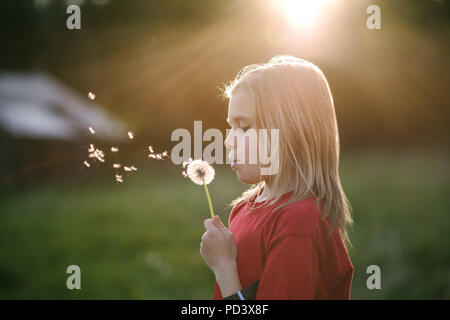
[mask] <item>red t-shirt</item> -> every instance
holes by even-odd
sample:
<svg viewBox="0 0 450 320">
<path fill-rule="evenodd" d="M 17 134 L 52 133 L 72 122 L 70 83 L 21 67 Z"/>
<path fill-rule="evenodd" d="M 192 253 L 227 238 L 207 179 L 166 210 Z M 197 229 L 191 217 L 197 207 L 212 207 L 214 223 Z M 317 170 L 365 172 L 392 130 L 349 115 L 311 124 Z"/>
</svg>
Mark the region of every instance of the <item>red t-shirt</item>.
<svg viewBox="0 0 450 320">
<path fill-rule="evenodd" d="M 327 231 L 328 222 L 322 218 L 313 197 L 289 204 L 276 212 L 271 211 L 278 205 L 287 200 L 292 193 L 285 194 L 275 205 L 263 207 L 261 203 L 254 203 L 255 195 L 248 201 L 236 205 L 232 210 L 229 217 L 229 230 L 234 234 L 238 251 L 237 257 L 238 273 L 243 289 L 259 279 L 259 285 L 256 296 L 256 300 L 325 299 L 349 299 L 351 284 L 353 276 L 353 266 L 336 228 L 329 238 Z M 216 281 L 212 300 L 218 300 L 223 299 L 220 289 Z M 252 205 L 256 208 L 248 215 L 244 214 Z"/>
</svg>

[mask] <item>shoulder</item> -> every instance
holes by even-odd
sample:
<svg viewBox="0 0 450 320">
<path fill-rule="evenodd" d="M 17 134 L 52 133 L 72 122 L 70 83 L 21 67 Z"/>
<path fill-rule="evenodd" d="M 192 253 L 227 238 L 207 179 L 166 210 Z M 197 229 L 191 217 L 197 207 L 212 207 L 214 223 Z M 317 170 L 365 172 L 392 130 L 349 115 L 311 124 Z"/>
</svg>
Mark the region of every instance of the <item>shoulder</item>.
<svg viewBox="0 0 450 320">
<path fill-rule="evenodd" d="M 315 202 L 315 198 L 308 198 L 291 203 L 274 212 L 273 235 L 276 237 L 281 237 L 289 235 L 304 235 L 315 236 L 320 230 L 320 222 L 321 214 Z"/>
</svg>

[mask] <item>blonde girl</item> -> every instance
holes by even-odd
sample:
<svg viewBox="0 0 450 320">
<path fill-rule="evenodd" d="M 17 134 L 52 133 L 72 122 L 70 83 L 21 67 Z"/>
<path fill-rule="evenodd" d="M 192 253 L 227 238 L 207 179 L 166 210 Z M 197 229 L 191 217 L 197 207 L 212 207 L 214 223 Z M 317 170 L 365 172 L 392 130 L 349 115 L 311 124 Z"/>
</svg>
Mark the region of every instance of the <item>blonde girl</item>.
<svg viewBox="0 0 450 320">
<path fill-rule="evenodd" d="M 205 262 L 215 274 L 216 280 L 212 299 L 349 299 L 353 270 L 345 245 L 349 243 L 346 229 L 351 223 L 350 207 L 341 184 L 339 174 L 339 135 L 332 95 L 327 81 L 322 71 L 311 62 L 292 56 L 276 56 L 267 63 L 249 65 L 240 70 L 235 79 L 224 87 L 224 96 L 229 99 L 227 120 L 231 128 L 224 145 L 230 150 L 231 166 L 240 181 L 252 186 L 233 202 L 227 229 L 221 222 L 218 216 L 204 221 L 206 231 L 202 237 L 200 252 Z M 272 174 L 262 174 L 265 164 L 260 163 L 259 142 L 257 161 L 250 164 L 250 150 L 255 150 L 245 136 L 254 129 L 278 129 L 278 140 L 268 135 L 269 145 L 276 146 L 278 171 Z M 239 148 L 237 142 L 243 140 L 247 142 L 244 148 Z"/>
</svg>

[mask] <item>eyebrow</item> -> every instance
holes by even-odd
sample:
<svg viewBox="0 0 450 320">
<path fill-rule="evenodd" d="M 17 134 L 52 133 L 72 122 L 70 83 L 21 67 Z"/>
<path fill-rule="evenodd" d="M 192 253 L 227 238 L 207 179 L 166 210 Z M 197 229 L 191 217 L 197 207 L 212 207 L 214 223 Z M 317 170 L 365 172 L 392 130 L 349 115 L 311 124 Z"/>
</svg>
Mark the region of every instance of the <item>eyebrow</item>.
<svg viewBox="0 0 450 320">
<path fill-rule="evenodd" d="M 242 116 L 237 116 L 239 117 L 235 117 L 234 120 L 234 121 L 238 122 L 243 120 L 246 121 L 250 122 L 253 120 L 250 118 Z M 231 127 L 231 123 L 229 119 L 230 118 L 227 118 L 227 122 Z"/>
</svg>

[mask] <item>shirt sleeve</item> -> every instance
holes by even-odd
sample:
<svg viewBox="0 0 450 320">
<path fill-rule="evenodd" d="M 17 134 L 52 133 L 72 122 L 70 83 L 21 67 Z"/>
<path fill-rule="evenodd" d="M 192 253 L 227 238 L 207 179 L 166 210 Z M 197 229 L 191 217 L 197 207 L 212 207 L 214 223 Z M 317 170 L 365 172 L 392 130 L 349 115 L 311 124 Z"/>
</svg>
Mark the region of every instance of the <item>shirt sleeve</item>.
<svg viewBox="0 0 450 320">
<path fill-rule="evenodd" d="M 294 234 L 290 235 L 285 235 L 275 240 L 270 246 L 260 281 L 256 296 L 256 300 L 287 300 L 314 299 L 316 295 L 316 290 L 318 278 L 318 254 L 312 238 L 308 235 L 301 235 Z"/>
</svg>

